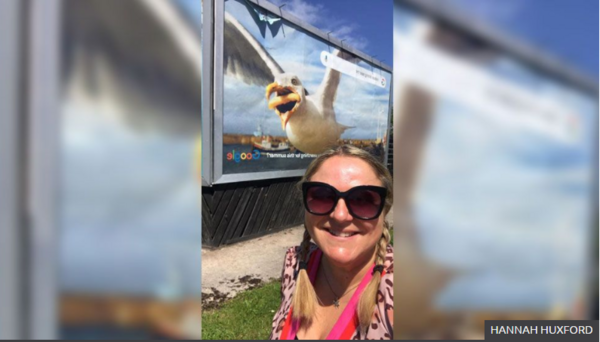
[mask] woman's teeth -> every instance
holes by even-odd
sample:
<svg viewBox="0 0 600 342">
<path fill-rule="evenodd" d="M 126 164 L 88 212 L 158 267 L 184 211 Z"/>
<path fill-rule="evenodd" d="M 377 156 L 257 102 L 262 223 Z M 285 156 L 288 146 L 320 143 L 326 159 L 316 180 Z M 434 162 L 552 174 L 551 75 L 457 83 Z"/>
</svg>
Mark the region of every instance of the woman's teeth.
<svg viewBox="0 0 600 342">
<path fill-rule="evenodd" d="M 339 232 L 339 233 L 329 230 L 329 233 L 337 237 L 349 237 L 354 235 L 357 233 L 345 233 Z"/>
</svg>

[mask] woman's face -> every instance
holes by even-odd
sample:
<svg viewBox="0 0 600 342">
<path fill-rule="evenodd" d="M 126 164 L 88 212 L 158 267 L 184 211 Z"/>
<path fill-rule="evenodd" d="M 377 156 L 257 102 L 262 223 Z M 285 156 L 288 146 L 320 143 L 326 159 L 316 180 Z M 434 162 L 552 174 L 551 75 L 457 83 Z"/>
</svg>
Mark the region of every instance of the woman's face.
<svg viewBox="0 0 600 342">
<path fill-rule="evenodd" d="M 384 213 L 372 220 L 363 220 L 352 217 L 349 212 L 344 199 L 340 198 L 335 208 L 330 214 L 321 216 L 311 214 L 305 210 L 305 218 L 306 226 L 311 236 L 327 258 L 333 265 L 346 268 L 359 267 L 363 265 L 373 257 L 376 246 L 382 236 L 384 219 Z M 340 192 L 344 192 L 356 186 L 365 185 L 382 186 L 381 182 L 369 164 L 359 158 L 335 156 L 326 160 L 309 181 L 326 183 L 334 187 Z"/>
</svg>

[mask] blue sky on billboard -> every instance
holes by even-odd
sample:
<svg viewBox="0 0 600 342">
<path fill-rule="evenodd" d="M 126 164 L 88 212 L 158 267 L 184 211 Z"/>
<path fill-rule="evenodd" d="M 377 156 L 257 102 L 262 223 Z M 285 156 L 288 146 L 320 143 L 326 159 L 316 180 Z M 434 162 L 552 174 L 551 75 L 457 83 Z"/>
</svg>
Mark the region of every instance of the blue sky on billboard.
<svg viewBox="0 0 600 342">
<path fill-rule="evenodd" d="M 62 156 L 63 168 L 61 208 L 61 243 L 60 259 L 61 289 L 76 292 L 133 293 L 172 298 L 178 296 L 193 294 L 199 289 L 200 277 L 197 266 L 201 257 L 198 252 L 201 239 L 198 223 L 201 219 L 198 207 L 198 186 L 189 157 L 192 153 L 191 141 L 187 139 L 174 139 L 156 134 L 141 136 L 102 118 L 102 105 L 88 109 L 72 104 L 65 104 L 62 113 L 65 119 Z M 106 173 L 105 166 L 111 164 L 111 171 Z"/>
<path fill-rule="evenodd" d="M 451 4 L 477 17 L 481 20 L 546 52 L 576 68 L 590 77 L 598 80 L 598 36 L 597 32 L 599 3 L 595 1 L 583 1 L 573 2 L 561 0 L 506 0 L 502 1 L 484 0 L 449 0 Z"/>
<path fill-rule="evenodd" d="M 392 10 L 393 4 L 392 0 L 366 1 L 358 1 L 336 0 L 327 1 L 305 0 L 273 0 L 272 2 L 278 5 L 285 5 L 284 9 L 305 20 L 326 33 L 332 31 L 331 35 L 339 39 L 344 39 L 344 43 L 364 52 L 390 65 L 392 64 L 393 46 L 392 42 L 393 34 L 393 23 Z"/>
<path fill-rule="evenodd" d="M 564 61 L 594 78 L 598 80 L 598 40 L 596 36 L 598 1 L 579 1 L 575 6 L 572 2 L 561 0 L 449 0 L 449 4 L 467 12 L 502 31 L 539 48 Z M 392 34 L 392 0 L 366 1 L 332 0 L 327 1 L 313 0 L 271 0 L 278 5 L 286 4 L 284 9 L 307 21 L 316 27 L 326 32 L 333 30 L 332 35 L 361 50 L 391 65 L 393 53 Z"/>
<path fill-rule="evenodd" d="M 198 20 L 201 16 L 202 10 L 201 11 L 202 6 L 200 1 L 196 0 L 177 0 L 177 3 L 187 12 L 194 18 L 198 18 Z"/>
</svg>

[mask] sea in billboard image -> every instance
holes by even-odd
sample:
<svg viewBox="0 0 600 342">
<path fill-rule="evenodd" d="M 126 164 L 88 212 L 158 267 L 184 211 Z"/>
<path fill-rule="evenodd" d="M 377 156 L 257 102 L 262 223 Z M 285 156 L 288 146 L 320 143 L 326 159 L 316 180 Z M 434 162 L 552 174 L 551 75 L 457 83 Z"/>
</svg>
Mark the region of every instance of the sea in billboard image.
<svg viewBox="0 0 600 342">
<path fill-rule="evenodd" d="M 388 127 L 391 74 L 329 44 L 281 18 L 247 2 L 234 0 L 225 2 L 224 29 L 224 49 L 223 68 L 224 72 L 223 107 L 223 174 L 269 171 L 301 170 L 305 168 L 316 155 L 335 145 L 347 143 L 366 149 L 383 160 Z"/>
</svg>

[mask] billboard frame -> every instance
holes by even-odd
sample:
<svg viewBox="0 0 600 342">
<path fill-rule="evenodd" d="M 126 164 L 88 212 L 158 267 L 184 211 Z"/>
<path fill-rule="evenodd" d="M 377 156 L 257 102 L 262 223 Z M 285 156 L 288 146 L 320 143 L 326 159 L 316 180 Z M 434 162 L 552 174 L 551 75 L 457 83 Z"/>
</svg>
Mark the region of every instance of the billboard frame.
<svg viewBox="0 0 600 342">
<path fill-rule="evenodd" d="M 214 105 L 209 110 L 209 112 L 203 111 L 203 124 L 211 125 L 210 140 L 204 139 L 202 140 L 211 144 L 211 153 L 209 158 L 203 160 L 211 163 L 205 175 L 211 182 L 206 185 L 220 184 L 280 178 L 301 177 L 304 173 L 304 169 L 231 174 L 223 174 L 223 109 L 224 75 L 222 58 L 215 58 L 211 70 L 213 77 L 212 101 Z M 340 49 L 358 57 L 371 66 L 387 72 L 393 77 L 392 67 L 350 46 L 344 46 L 343 41 L 329 35 L 269 2 L 256 0 L 245 0 L 253 5 L 269 12 L 304 30 L 308 34 Z M 215 1 L 214 6 L 214 21 L 212 22 L 214 43 L 214 48 L 210 56 L 223 56 L 224 50 L 224 23 L 225 1 Z M 389 139 L 390 125 L 392 114 L 391 104 L 388 108 L 388 125 L 386 133 Z M 384 147 L 384 162 L 387 162 L 387 155 L 389 148 L 386 143 Z M 206 36 L 203 36 L 203 56 L 206 52 Z M 392 86 L 390 85 L 389 103 L 392 104 Z M 208 104 L 203 103 L 203 110 L 207 110 Z M 203 170 L 207 164 L 203 162 Z M 203 26 L 208 22 L 203 21 Z M 203 151 L 203 156 L 207 155 Z M 208 137 L 204 134 L 203 138 Z M 203 187 L 205 182 L 203 178 Z"/>
<path fill-rule="evenodd" d="M 212 81 L 211 77 L 202 77 L 205 75 L 213 75 L 213 14 L 214 0 L 201 0 L 202 12 L 201 46 L 202 50 L 201 73 L 202 78 L 201 109 L 201 135 L 202 146 L 201 151 L 201 180 L 202 186 L 209 186 L 212 179 L 212 163 L 211 161 L 213 141 L 212 136 L 212 114 L 213 105 L 212 88 Z"/>
</svg>

